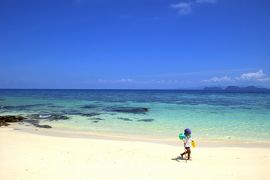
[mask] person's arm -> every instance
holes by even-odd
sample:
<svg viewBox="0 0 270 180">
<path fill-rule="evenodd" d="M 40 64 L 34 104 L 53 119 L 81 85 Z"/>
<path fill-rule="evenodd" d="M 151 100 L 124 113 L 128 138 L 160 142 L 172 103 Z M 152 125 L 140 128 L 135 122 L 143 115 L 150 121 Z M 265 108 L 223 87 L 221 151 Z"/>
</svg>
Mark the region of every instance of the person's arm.
<svg viewBox="0 0 270 180">
<path fill-rule="evenodd" d="M 183 139 L 184 147 L 186 146 L 186 141 L 187 143 L 186 139 L 187 138 Z"/>
</svg>

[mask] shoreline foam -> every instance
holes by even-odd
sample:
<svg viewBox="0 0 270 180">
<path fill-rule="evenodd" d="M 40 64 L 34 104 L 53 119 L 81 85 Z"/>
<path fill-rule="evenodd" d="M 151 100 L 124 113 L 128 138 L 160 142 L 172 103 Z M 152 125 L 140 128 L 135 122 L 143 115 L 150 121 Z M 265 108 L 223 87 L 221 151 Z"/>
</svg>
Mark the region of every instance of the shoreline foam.
<svg viewBox="0 0 270 180">
<path fill-rule="evenodd" d="M 6 128 L 10 128 L 27 133 L 46 136 L 59 137 L 92 139 L 113 140 L 126 141 L 147 142 L 152 143 L 165 144 L 175 146 L 182 146 L 182 141 L 179 140 L 177 136 L 169 138 L 167 136 L 161 137 L 163 136 L 154 136 L 134 134 L 126 134 L 113 132 L 95 131 L 90 131 L 92 132 L 87 131 L 71 129 L 63 128 L 52 128 L 48 129 L 44 128 L 39 128 L 32 126 L 28 126 L 17 123 L 14 123 Z M 270 142 L 266 141 L 246 141 L 226 140 L 202 139 L 196 138 L 197 145 L 203 147 L 241 147 L 254 148 L 259 147 L 266 148 L 270 148 Z"/>
</svg>

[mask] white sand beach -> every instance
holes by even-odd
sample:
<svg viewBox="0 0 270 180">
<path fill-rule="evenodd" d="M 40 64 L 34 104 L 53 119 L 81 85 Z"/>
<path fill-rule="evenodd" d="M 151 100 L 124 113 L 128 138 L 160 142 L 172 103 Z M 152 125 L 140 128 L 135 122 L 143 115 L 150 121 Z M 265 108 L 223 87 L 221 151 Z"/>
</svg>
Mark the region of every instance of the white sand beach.
<svg viewBox="0 0 270 180">
<path fill-rule="evenodd" d="M 0 142 L 1 146 L 0 151 L 0 179 L 6 180 L 67 179 L 153 179 L 231 179 L 257 179 L 269 179 L 268 171 L 270 166 L 270 148 L 250 147 L 198 147 L 192 149 L 192 161 L 179 160 L 175 160 L 183 150 L 179 142 L 179 147 L 170 145 L 146 142 L 129 141 L 111 140 L 107 139 L 59 137 L 41 135 L 15 130 L 11 127 L 2 127 L 0 130 Z"/>
</svg>

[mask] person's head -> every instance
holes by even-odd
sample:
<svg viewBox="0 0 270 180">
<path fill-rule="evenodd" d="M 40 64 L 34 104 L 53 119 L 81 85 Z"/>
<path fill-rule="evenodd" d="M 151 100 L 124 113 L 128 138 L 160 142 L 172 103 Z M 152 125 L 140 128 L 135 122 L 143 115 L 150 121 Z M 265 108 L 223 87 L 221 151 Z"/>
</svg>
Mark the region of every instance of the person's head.
<svg viewBox="0 0 270 180">
<path fill-rule="evenodd" d="M 191 129 L 188 128 L 187 127 L 184 131 L 185 136 L 190 136 L 191 134 Z"/>
</svg>

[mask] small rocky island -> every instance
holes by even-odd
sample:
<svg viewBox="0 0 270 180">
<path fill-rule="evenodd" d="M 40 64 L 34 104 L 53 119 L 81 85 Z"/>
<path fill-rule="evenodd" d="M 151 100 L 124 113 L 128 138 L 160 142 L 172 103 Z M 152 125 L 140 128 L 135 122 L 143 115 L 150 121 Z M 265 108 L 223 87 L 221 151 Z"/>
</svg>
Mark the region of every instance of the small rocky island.
<svg viewBox="0 0 270 180">
<path fill-rule="evenodd" d="M 238 86 L 228 86 L 224 88 L 220 87 L 207 87 L 203 88 L 203 91 L 207 91 L 224 92 L 245 92 L 250 93 L 254 92 L 252 93 L 261 92 L 270 92 L 270 89 L 257 87 L 255 86 L 240 87 Z"/>
</svg>

